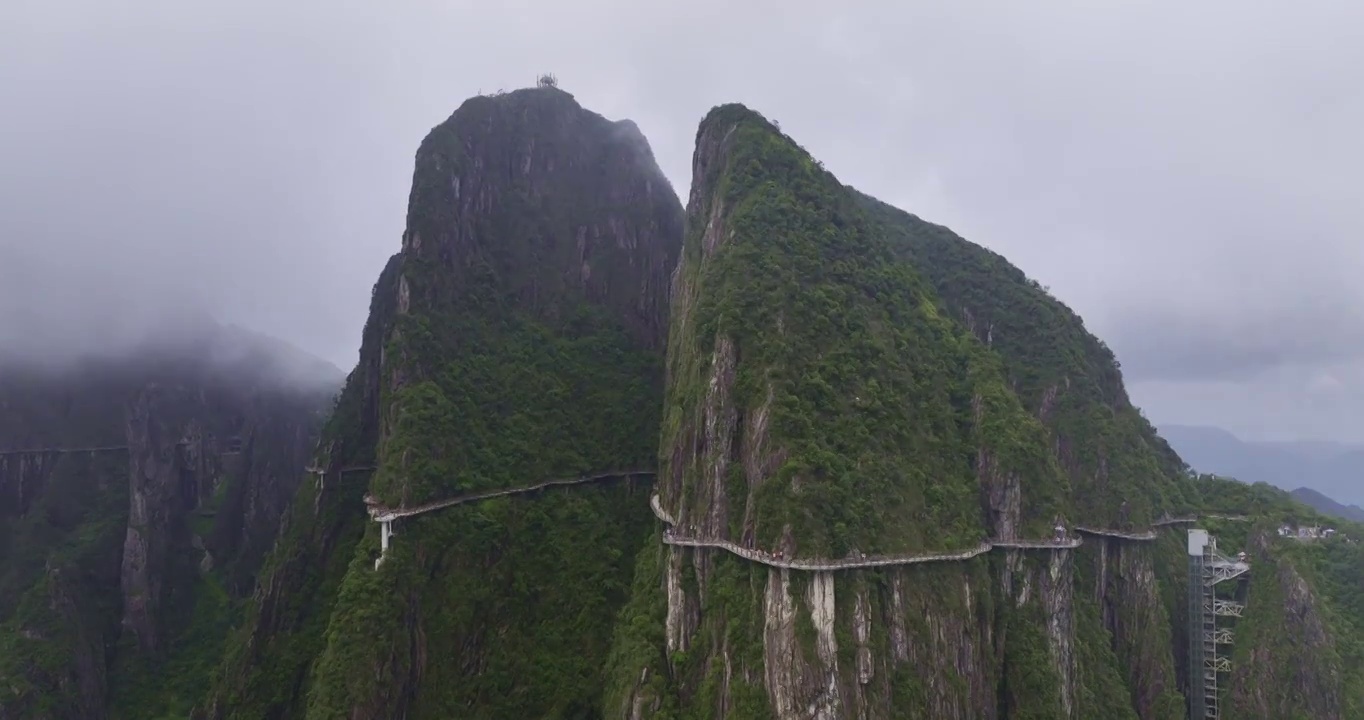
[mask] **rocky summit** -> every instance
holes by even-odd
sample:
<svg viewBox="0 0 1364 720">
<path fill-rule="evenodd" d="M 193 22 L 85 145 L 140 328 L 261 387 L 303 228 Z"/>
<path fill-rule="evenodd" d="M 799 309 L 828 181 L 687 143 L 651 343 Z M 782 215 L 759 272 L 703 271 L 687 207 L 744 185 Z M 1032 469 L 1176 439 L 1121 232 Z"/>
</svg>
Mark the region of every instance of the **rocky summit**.
<svg viewBox="0 0 1364 720">
<path fill-rule="evenodd" d="M 683 209 L 636 126 L 587 112 L 566 92 L 549 87 L 471 99 L 428 135 L 418 151 L 404 244 L 378 283 L 361 358 L 327 430 L 326 486 L 296 501 L 292 545 L 310 560 L 283 564 L 262 579 L 262 607 L 307 607 L 288 619 L 266 611 L 251 616 L 210 707 L 214 717 L 587 717 L 599 711 L 606 663 L 617 613 L 629 594 L 636 556 L 654 529 L 648 509 L 649 478 L 614 474 L 655 468 L 662 395 L 669 280 L 682 244 Z M 363 497 L 393 507 L 586 475 L 601 476 L 601 482 L 478 503 L 396 521 L 392 543 L 376 573 L 382 541 L 377 527 L 365 528 Z M 270 647 L 282 641 L 295 649 L 285 659 Z"/>
<path fill-rule="evenodd" d="M 205 720 L 437 718 L 1135 720 L 1201 718 L 1364 718 L 1364 526 L 1327 518 L 1278 489 L 1193 473 L 1130 401 L 1115 356 L 1070 309 L 998 254 L 845 185 L 763 115 L 736 104 L 714 107 L 699 124 L 685 209 L 634 123 L 603 119 L 548 80 L 535 88 L 468 99 L 418 147 L 402 244 L 376 280 L 358 362 L 325 419 L 258 389 L 249 401 L 158 376 L 121 405 L 98 402 L 99 390 L 71 379 L 46 394 L 9 387 L 0 415 L 5 446 L 72 450 L 0 458 L 0 718 L 184 716 Z"/>
<path fill-rule="evenodd" d="M 655 587 L 639 588 L 628 610 L 663 626 L 637 637 L 622 633 L 607 712 L 636 718 L 690 705 L 720 717 L 1064 717 L 1097 712 L 1106 705 L 1080 692 L 1080 660 L 1098 660 L 1086 670 L 1121 686 L 1114 657 L 1085 658 L 1099 628 L 1076 621 L 1075 579 L 1078 550 L 1053 529 L 1077 516 L 1069 477 L 1051 452 L 1048 431 L 1011 390 L 1002 360 L 952 317 L 910 258 L 891 220 L 880 216 L 762 117 L 738 105 L 712 110 L 698 133 L 687 240 L 674 288 L 659 497 L 681 524 L 702 537 L 720 538 L 782 558 L 899 558 L 899 563 L 802 573 L 700 548 L 655 546 L 646 571 L 662 577 Z"/>
</svg>

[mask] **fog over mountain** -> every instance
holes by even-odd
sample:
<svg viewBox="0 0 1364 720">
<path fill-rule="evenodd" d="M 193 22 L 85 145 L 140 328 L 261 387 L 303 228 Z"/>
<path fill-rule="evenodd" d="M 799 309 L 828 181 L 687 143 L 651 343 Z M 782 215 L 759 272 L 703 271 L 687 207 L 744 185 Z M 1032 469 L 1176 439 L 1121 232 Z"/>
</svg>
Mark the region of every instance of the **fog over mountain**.
<svg viewBox="0 0 1364 720">
<path fill-rule="evenodd" d="M 48 318 L 48 322 L 88 324 L 88 332 L 64 335 L 73 327 L 41 323 L 1 325 L 6 333 L 0 336 L 0 370 L 8 375 L 58 381 L 70 375 L 95 376 L 130 373 L 156 378 L 158 369 L 171 371 L 167 377 L 178 377 L 188 371 L 196 376 L 261 387 L 326 392 L 338 390 L 345 373 L 331 363 L 311 355 L 285 341 L 232 324 L 221 324 L 205 313 L 194 310 L 174 310 L 153 314 L 111 317 L 106 325 L 98 323 L 100 313 L 85 317 L 77 312 L 63 319 Z"/>
<path fill-rule="evenodd" d="M 1156 421 L 1222 426 L 1248 437 L 1364 441 L 1357 410 L 1364 402 L 1364 228 L 1355 179 L 1364 161 L 1364 45 L 1354 41 L 1364 10 L 1358 3 L 1150 3 L 904 4 L 646 3 L 600 0 L 568 4 L 456 2 L 144 4 L 13 1 L 0 29 L 0 321 L 0 344 L 57 354 L 109 347 L 146 328 L 167 307 L 199 307 L 219 319 L 276 336 L 347 369 L 353 365 L 373 279 L 399 243 L 412 166 L 412 144 L 466 97 L 523 86 L 550 70 L 586 105 L 637 122 L 674 186 L 685 196 L 695 123 L 714 105 L 740 99 L 776 120 L 845 181 L 1006 255 L 1078 311 L 1122 359 L 1135 401 Z"/>
</svg>

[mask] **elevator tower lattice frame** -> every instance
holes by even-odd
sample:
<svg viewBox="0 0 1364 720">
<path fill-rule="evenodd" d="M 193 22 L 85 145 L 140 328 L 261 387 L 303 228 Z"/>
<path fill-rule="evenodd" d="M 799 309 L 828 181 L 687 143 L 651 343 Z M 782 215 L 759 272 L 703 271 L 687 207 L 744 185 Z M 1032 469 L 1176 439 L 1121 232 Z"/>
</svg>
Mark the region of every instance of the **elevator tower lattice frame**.
<svg viewBox="0 0 1364 720">
<path fill-rule="evenodd" d="M 1230 645 L 1234 639 L 1231 629 L 1218 627 L 1218 617 L 1241 617 L 1245 604 L 1216 597 L 1216 586 L 1223 582 L 1240 579 L 1250 570 L 1249 563 L 1242 559 L 1231 560 L 1218 552 L 1216 539 L 1203 529 L 1189 529 L 1188 535 L 1189 574 L 1188 579 L 1189 677 L 1189 717 L 1193 720 L 1220 720 L 1219 691 L 1219 674 L 1230 671 L 1230 658 L 1218 651 L 1218 645 Z"/>
</svg>

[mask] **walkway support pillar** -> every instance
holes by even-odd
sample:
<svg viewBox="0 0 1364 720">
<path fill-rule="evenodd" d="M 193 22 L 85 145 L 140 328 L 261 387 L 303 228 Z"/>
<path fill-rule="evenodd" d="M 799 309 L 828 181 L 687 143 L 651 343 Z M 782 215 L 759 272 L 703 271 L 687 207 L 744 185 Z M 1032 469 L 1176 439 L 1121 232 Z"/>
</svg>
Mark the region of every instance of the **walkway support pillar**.
<svg viewBox="0 0 1364 720">
<path fill-rule="evenodd" d="M 385 559 L 393 534 L 391 526 L 392 520 L 380 520 L 381 530 L 381 552 L 375 563 L 375 571 L 379 569 Z"/>
</svg>

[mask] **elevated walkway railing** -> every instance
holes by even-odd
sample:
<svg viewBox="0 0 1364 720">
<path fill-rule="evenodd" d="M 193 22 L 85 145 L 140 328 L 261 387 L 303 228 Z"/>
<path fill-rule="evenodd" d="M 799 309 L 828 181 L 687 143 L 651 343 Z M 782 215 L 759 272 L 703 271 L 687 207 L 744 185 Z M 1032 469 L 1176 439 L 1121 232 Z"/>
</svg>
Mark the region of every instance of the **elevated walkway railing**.
<svg viewBox="0 0 1364 720">
<path fill-rule="evenodd" d="M 1082 539 L 1078 537 L 1071 539 L 1056 540 L 1052 539 L 1028 540 L 1014 540 L 993 539 L 989 541 L 993 548 L 1014 549 L 1073 549 L 1082 546 Z"/>
<path fill-rule="evenodd" d="M 662 507 L 658 494 L 652 494 L 650 500 L 650 506 L 657 518 L 669 526 L 664 530 L 663 543 L 673 546 L 722 549 L 748 560 L 773 567 L 809 571 L 829 571 L 918 564 L 932 562 L 952 562 L 968 560 L 996 549 L 1035 549 L 1060 550 L 1078 548 L 1082 542 L 1081 538 L 1054 540 L 985 540 L 975 547 L 958 551 L 928 552 L 893 555 L 862 556 L 838 559 L 800 559 L 779 557 L 767 551 L 744 547 L 727 540 L 686 537 L 678 534 L 673 528 L 676 524 L 674 518 Z"/>
<path fill-rule="evenodd" d="M 993 546 L 985 541 L 974 548 L 962 551 L 891 556 L 873 556 L 835 560 L 811 559 L 789 559 L 779 558 L 760 550 L 743 547 L 725 540 L 708 540 L 676 536 L 670 530 L 664 534 L 664 544 L 688 547 L 706 547 L 722 549 L 754 562 L 774 567 L 807 571 L 827 571 L 888 566 L 897 566 L 929 562 L 960 561 L 969 559 L 990 551 Z"/>
<path fill-rule="evenodd" d="M 547 480 L 528 486 L 487 490 L 462 494 L 453 497 L 416 506 L 390 508 L 382 504 L 372 495 L 366 495 L 364 499 L 368 512 L 373 520 L 380 523 L 381 541 L 379 557 L 375 561 L 376 572 L 382 565 L 394 534 L 392 524 L 395 520 L 418 515 L 458 505 L 497 497 L 528 493 L 555 486 L 586 484 L 616 478 L 653 477 L 656 473 L 651 470 L 628 470 L 599 473 L 591 475 Z M 309 471 L 320 471 L 315 464 Z M 357 468 L 342 468 L 343 472 Z"/>
<path fill-rule="evenodd" d="M 351 472 L 372 471 L 377 469 L 377 465 L 362 465 L 360 466 L 347 466 L 339 468 L 336 472 L 343 474 Z M 305 468 L 305 472 L 311 474 L 325 474 L 329 471 L 323 466 L 315 464 Z"/>
<path fill-rule="evenodd" d="M 1138 532 L 1122 531 L 1113 529 L 1093 528 L 1089 527 L 1077 526 L 1076 531 L 1082 533 L 1091 535 L 1117 538 L 1126 540 L 1144 542 L 1153 541 L 1158 537 L 1157 532 L 1153 529 Z"/>
<path fill-rule="evenodd" d="M 383 505 L 372 496 L 366 496 L 365 500 L 370 514 L 375 521 L 383 523 L 399 519 L 423 514 L 457 505 L 498 497 L 532 492 L 555 486 L 580 485 L 616 478 L 640 476 L 652 476 L 656 473 L 651 470 L 621 470 L 568 478 L 549 479 L 532 485 L 513 488 L 503 488 L 462 494 L 449 498 L 414 506 L 390 508 Z"/>
<path fill-rule="evenodd" d="M 119 445 L 94 446 L 82 447 L 63 447 L 25 448 L 0 449 L 0 457 L 18 455 L 64 454 L 127 451 L 131 449 L 129 445 Z M 174 443 L 176 447 L 190 445 L 189 441 L 182 440 Z M 239 447 L 235 450 L 230 449 L 223 452 L 230 454 L 241 451 Z"/>
<path fill-rule="evenodd" d="M 686 537 L 675 532 L 676 520 L 662 507 L 658 494 L 650 495 L 650 506 L 655 515 L 666 524 L 663 542 L 673 546 L 722 549 L 751 561 L 779 568 L 819 571 L 906 565 L 933 562 L 950 562 L 967 560 L 997 549 L 1036 550 L 1065 550 L 1081 547 L 1082 538 L 1038 539 L 991 539 L 965 550 L 894 555 L 862 556 L 837 559 L 800 559 L 779 557 L 764 550 L 744 547 L 727 540 Z M 467 493 L 414 506 L 387 507 L 370 494 L 364 498 L 370 518 L 384 526 L 382 550 L 386 551 L 392 532 L 391 523 L 399 519 L 416 516 L 454 506 L 493 498 L 533 492 L 552 487 L 587 484 L 617 478 L 657 476 L 654 470 L 639 469 L 613 471 L 574 477 L 545 480 L 528 486 L 493 489 Z M 1141 542 L 1152 542 L 1159 536 L 1155 528 L 1197 522 L 1197 516 L 1165 517 L 1153 523 L 1150 529 L 1138 532 L 1080 526 L 1074 528 L 1078 533 Z M 1239 563 L 1228 561 L 1229 567 L 1222 569 L 1232 577 L 1245 571 Z M 374 466 L 342 468 L 340 472 L 374 470 Z M 1242 516 L 1207 515 L 1203 517 L 1237 520 L 1246 518 Z M 323 476 L 326 470 L 315 464 L 306 470 Z M 376 569 L 384 560 L 381 553 Z"/>
<path fill-rule="evenodd" d="M 115 446 L 73 447 L 59 447 L 0 450 L 0 456 L 18 455 L 58 454 L 65 454 L 122 451 L 128 451 L 129 445 Z"/>
</svg>

